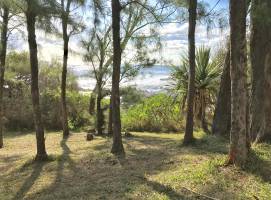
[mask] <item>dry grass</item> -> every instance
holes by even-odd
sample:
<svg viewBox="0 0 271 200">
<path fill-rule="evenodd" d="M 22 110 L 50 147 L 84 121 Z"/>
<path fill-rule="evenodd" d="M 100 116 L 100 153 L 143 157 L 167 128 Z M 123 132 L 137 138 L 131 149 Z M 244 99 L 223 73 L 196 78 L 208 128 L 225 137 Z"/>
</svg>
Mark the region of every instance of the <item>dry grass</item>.
<svg viewBox="0 0 271 200">
<path fill-rule="evenodd" d="M 171 199 L 209 199 L 196 193 L 198 193 L 219 199 L 261 199 L 271 200 L 271 145 L 266 144 L 255 147 L 247 167 L 242 170 L 232 167 L 223 167 L 227 152 L 227 142 L 201 133 L 197 133 L 198 142 L 192 147 L 181 147 L 181 141 L 182 135 L 172 134 L 134 133 L 135 137 L 124 139 L 126 154 L 126 158 L 117 158 L 110 154 L 111 139 L 107 138 L 96 137 L 94 141 L 88 142 L 84 139 L 85 134 L 75 133 L 66 141 L 62 140 L 61 133 L 49 133 L 46 137 L 47 150 L 50 155 L 50 162 L 36 163 L 32 161 L 35 154 L 35 137 L 32 133 L 23 135 L 9 135 L 5 141 L 6 147 L 0 150 L 0 200 L 13 199 L 46 199 L 50 200 L 59 199 L 106 199 L 110 200 L 133 199 L 138 200 L 145 199 L 162 200 Z"/>
</svg>

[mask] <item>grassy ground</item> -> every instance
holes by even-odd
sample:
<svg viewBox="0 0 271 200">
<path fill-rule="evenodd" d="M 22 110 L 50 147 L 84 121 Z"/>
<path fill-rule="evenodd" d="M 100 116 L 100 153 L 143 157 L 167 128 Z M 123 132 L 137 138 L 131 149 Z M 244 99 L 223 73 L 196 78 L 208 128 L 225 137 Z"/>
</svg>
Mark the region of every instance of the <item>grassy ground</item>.
<svg viewBox="0 0 271 200">
<path fill-rule="evenodd" d="M 227 142 L 201 133 L 196 134 L 198 141 L 193 147 L 181 147 L 181 141 L 182 135 L 174 134 L 134 133 L 134 137 L 124 139 L 126 154 L 126 158 L 119 159 L 110 154 L 111 139 L 98 137 L 93 141 L 89 142 L 85 141 L 85 134 L 80 133 L 74 134 L 66 141 L 62 140 L 61 133 L 49 133 L 46 137 L 47 150 L 50 155 L 51 162 L 33 163 L 35 152 L 35 136 L 31 134 L 17 136 L 13 135 L 7 136 L 4 149 L 0 150 L 0 200 L 13 199 L 45 199 L 49 200 L 64 199 L 106 199 L 110 200 L 133 199 L 137 200 L 146 199 L 158 200 L 175 199 L 210 199 L 209 197 L 220 199 L 250 199 L 271 200 L 271 145 L 265 144 L 254 147 L 253 151 L 250 156 L 248 167 L 242 170 L 232 167 L 223 167 L 227 154 Z"/>
</svg>

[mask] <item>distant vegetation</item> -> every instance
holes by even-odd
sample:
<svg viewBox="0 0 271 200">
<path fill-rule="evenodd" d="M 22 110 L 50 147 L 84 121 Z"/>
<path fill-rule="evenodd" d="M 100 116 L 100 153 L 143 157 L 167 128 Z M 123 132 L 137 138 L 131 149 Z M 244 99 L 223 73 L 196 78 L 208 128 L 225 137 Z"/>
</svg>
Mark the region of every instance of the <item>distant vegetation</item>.
<svg viewBox="0 0 271 200">
<path fill-rule="evenodd" d="M 14 52 L 10 52 L 7 56 L 7 62 L 6 77 L 4 89 L 4 96 L 3 100 L 5 105 L 4 112 L 4 122 L 6 129 L 15 131 L 16 130 L 33 130 L 34 126 L 33 117 L 33 113 L 31 101 L 30 79 L 29 62 L 29 54 L 25 52 L 20 53 Z M 40 104 L 45 128 L 51 130 L 62 130 L 61 119 L 60 96 L 61 68 L 61 64 L 55 61 L 50 62 L 42 62 L 39 75 L 39 83 L 41 95 L 41 99 Z M 69 125 L 72 130 L 81 128 L 90 124 L 91 124 L 91 118 L 87 111 L 89 102 L 88 96 L 81 94 L 77 85 L 76 78 L 71 74 L 68 75 L 67 90 L 67 94 L 68 100 L 67 104 L 69 112 Z"/>
</svg>

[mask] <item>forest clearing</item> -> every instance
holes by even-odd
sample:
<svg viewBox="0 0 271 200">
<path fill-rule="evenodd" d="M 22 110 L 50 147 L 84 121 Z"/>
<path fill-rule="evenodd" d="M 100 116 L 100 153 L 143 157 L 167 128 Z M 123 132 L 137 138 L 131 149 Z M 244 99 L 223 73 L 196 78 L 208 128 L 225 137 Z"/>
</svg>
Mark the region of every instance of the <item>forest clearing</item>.
<svg viewBox="0 0 271 200">
<path fill-rule="evenodd" d="M 271 0 L 0 0 L 0 200 L 71 200 L 238 200 L 271 200 Z"/>
<path fill-rule="evenodd" d="M 247 167 L 243 170 L 233 167 L 225 167 L 224 163 L 227 156 L 228 143 L 223 139 L 219 139 L 213 136 L 209 136 L 199 131 L 195 135 L 198 140 L 196 145 L 192 147 L 180 146 L 180 139 L 184 134 L 132 133 L 133 137 L 124 137 L 124 144 L 126 152 L 126 158 L 118 158 L 108 152 L 111 142 L 109 138 L 99 137 L 92 141 L 86 142 L 84 133 L 74 133 L 67 140 L 63 140 L 60 132 L 47 134 L 46 141 L 50 157 L 48 162 L 44 162 L 33 164 L 33 158 L 35 154 L 34 134 L 30 133 L 22 136 L 9 135 L 6 141 L 6 148 L 0 152 L 0 165 L 1 175 L 0 199 L 92 199 L 159 199 L 163 200 L 196 199 L 209 200 L 208 196 L 214 199 L 223 199 L 227 200 L 238 199 L 270 199 L 271 193 L 271 172 L 270 168 L 271 156 L 271 144 L 261 144 L 253 147 L 254 153 L 249 159 Z"/>
</svg>

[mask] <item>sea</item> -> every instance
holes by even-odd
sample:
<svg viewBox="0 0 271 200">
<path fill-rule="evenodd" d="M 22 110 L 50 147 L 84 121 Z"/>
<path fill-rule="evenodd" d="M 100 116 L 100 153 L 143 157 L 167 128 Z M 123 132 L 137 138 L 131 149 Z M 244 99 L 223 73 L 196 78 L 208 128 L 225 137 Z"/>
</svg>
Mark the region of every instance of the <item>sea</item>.
<svg viewBox="0 0 271 200">
<path fill-rule="evenodd" d="M 123 79 L 120 83 L 120 87 L 124 87 L 131 86 L 150 94 L 153 94 L 167 91 L 171 86 L 171 80 L 170 76 L 173 69 L 169 66 L 163 65 L 155 65 L 150 67 L 145 67 L 140 70 L 137 76 L 131 79 Z M 96 82 L 95 77 L 94 79 L 94 74 L 90 66 L 74 65 L 69 67 L 69 72 L 76 76 L 79 88 L 83 91 L 90 91 L 94 89 Z M 107 89 L 111 87 L 111 80 L 108 80 L 106 85 Z"/>
</svg>

